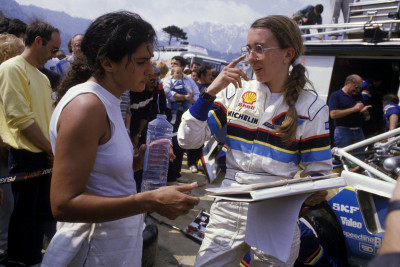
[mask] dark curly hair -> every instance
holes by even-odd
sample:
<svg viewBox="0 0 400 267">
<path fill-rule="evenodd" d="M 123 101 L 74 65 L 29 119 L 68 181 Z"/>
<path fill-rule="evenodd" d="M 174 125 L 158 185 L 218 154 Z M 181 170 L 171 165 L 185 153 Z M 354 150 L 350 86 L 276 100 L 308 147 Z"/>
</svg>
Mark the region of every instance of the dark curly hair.
<svg viewBox="0 0 400 267">
<path fill-rule="evenodd" d="M 154 43 L 156 39 L 156 34 L 154 29 L 149 23 L 145 21 L 137 14 L 126 11 L 122 11 L 120 12 L 108 13 L 97 18 L 88 28 L 82 41 L 81 48 L 82 53 L 87 57 L 87 62 L 95 78 L 100 78 L 104 75 L 104 71 L 100 63 L 102 59 L 106 57 L 115 62 L 120 62 L 125 55 L 129 56 L 136 51 L 139 46 L 144 43 Z"/>
<path fill-rule="evenodd" d="M 61 99 L 70 88 L 76 85 L 84 82 L 88 80 L 91 76 L 91 72 L 88 66 L 86 58 L 82 53 L 78 53 L 74 59 L 71 65 L 71 70 L 67 72 L 66 76 L 64 78 L 59 85 L 56 90 L 56 98 L 55 105 L 57 105 Z"/>
<path fill-rule="evenodd" d="M 130 62 L 130 57 L 143 43 L 156 44 L 156 34 L 154 29 L 149 23 L 145 21 L 137 14 L 126 11 L 108 13 L 99 17 L 90 25 L 85 34 L 81 44 L 81 53 L 78 53 L 72 64 L 72 68 L 63 80 L 57 90 L 57 103 L 70 87 L 86 81 L 92 76 L 99 80 L 105 75 L 104 70 L 101 65 L 101 59 L 108 58 L 115 62 L 120 62 L 125 55 L 128 55 L 128 62 Z"/>
</svg>

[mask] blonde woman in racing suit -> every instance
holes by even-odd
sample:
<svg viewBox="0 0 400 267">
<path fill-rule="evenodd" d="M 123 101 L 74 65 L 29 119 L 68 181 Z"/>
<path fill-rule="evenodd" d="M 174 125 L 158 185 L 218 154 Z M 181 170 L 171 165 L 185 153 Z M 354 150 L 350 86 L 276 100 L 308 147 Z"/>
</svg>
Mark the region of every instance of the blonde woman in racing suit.
<svg viewBox="0 0 400 267">
<path fill-rule="evenodd" d="M 305 68 L 298 59 L 304 50 L 300 31 L 295 23 L 285 16 L 269 16 L 255 21 L 248 32 L 247 45 L 242 48 L 243 55 L 230 63 L 220 74 L 190 109 L 183 115 L 178 134 L 178 143 L 184 148 L 198 148 L 218 130 L 227 124 L 227 173 L 221 186 L 228 186 L 233 183 L 247 184 L 265 182 L 285 178 L 292 178 L 301 169 L 301 177 L 328 174 L 332 168 L 329 138 L 328 107 L 313 91 L 307 89 L 308 80 L 305 75 Z M 254 247 L 250 247 L 245 241 L 245 237 L 248 203 L 218 200 L 214 202 L 211 208 L 211 216 L 202 245 L 196 259 L 195 266 L 237 266 L 245 253 L 250 249 L 252 258 L 251 266 L 292 266 L 297 258 L 299 247 L 299 233 L 297 225 L 293 223 L 295 230 L 289 258 L 285 263 Z M 249 81 L 244 73 L 234 66 L 247 56 L 257 79 Z M 313 207 L 325 199 L 326 190 L 312 194 L 304 203 Z"/>
</svg>

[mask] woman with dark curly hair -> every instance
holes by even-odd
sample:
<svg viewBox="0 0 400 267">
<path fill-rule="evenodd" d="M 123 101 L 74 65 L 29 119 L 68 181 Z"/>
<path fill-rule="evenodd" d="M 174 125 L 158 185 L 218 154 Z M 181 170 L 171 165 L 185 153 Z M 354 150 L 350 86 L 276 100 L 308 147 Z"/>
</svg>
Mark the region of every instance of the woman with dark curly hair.
<svg viewBox="0 0 400 267">
<path fill-rule="evenodd" d="M 103 15 L 94 21 L 89 27 L 82 41 L 81 50 L 86 59 L 86 64 L 77 64 L 62 85 L 67 91 L 58 102 L 50 123 L 50 135 L 52 148 L 55 154 L 51 188 L 51 206 L 54 217 L 59 221 L 58 229 L 47 250 L 41 266 L 141 266 L 143 213 L 154 211 L 171 219 L 188 212 L 200 200 L 184 193 L 193 189 L 197 184 L 166 187 L 142 193 L 137 193 L 133 172 L 143 166 L 144 145 L 136 156 L 122 119 L 120 108 L 120 97 L 127 89 L 143 92 L 148 76 L 154 72 L 150 60 L 153 55 L 153 46 L 156 37 L 153 27 L 136 14 L 128 12 L 117 12 Z"/>
</svg>

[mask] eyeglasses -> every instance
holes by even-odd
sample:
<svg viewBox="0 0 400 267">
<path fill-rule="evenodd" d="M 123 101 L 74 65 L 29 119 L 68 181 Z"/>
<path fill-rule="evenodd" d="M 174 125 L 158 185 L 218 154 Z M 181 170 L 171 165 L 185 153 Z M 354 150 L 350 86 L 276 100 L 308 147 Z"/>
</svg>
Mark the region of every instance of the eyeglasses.
<svg viewBox="0 0 400 267">
<path fill-rule="evenodd" d="M 260 60 L 263 59 L 264 55 L 265 52 L 269 50 L 278 49 L 280 49 L 280 47 L 275 47 L 265 48 L 260 44 L 256 44 L 252 49 L 249 45 L 241 47 L 241 54 L 246 56 L 245 60 L 248 60 L 249 55 L 253 52 L 254 57 L 255 55 L 256 60 Z"/>
</svg>

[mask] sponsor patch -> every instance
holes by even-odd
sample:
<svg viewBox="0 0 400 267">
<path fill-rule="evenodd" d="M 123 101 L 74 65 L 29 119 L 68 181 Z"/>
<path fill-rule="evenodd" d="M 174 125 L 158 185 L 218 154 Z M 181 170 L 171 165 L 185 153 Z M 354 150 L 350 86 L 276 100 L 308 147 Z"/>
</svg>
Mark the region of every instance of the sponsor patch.
<svg viewBox="0 0 400 267">
<path fill-rule="evenodd" d="M 259 121 L 260 120 L 256 117 L 239 112 L 238 112 L 231 110 L 229 111 L 228 112 L 228 119 L 239 121 L 241 121 L 247 124 L 253 125 L 257 125 Z"/>
<path fill-rule="evenodd" d="M 242 99 L 244 103 L 252 105 L 250 104 L 253 104 L 255 101 L 256 103 L 256 93 L 254 92 L 246 92 L 246 93 L 242 95 Z"/>
<path fill-rule="evenodd" d="M 356 240 L 366 242 L 372 244 L 376 247 L 381 247 L 382 241 L 383 240 L 379 237 L 369 236 L 368 235 L 352 233 L 352 232 L 343 231 L 343 233 L 346 238 L 350 238 Z"/>
<path fill-rule="evenodd" d="M 263 125 L 271 129 L 276 129 L 276 127 L 272 124 L 268 122 L 265 122 Z"/>
<path fill-rule="evenodd" d="M 343 225 L 354 228 L 360 229 L 362 228 L 362 224 L 361 222 L 353 221 L 353 219 L 351 218 L 343 217 L 345 216 L 340 216 L 341 221 L 342 225 Z"/>
<path fill-rule="evenodd" d="M 360 208 L 358 207 L 346 205 L 337 203 L 333 203 L 332 208 L 336 211 L 338 211 L 353 214 L 354 212 L 358 212 Z"/>
<path fill-rule="evenodd" d="M 359 251 L 363 252 L 364 253 L 373 254 L 371 255 L 376 255 L 376 248 L 373 246 L 369 244 L 363 243 L 360 242 L 359 245 Z"/>
<path fill-rule="evenodd" d="M 325 130 L 329 130 L 329 121 L 328 121 L 326 122 L 325 123 Z"/>
<path fill-rule="evenodd" d="M 238 106 L 241 107 L 253 110 L 255 110 L 255 106 L 252 105 L 256 102 L 257 97 L 255 92 L 247 92 L 242 95 L 242 102 L 238 103 Z"/>
</svg>

